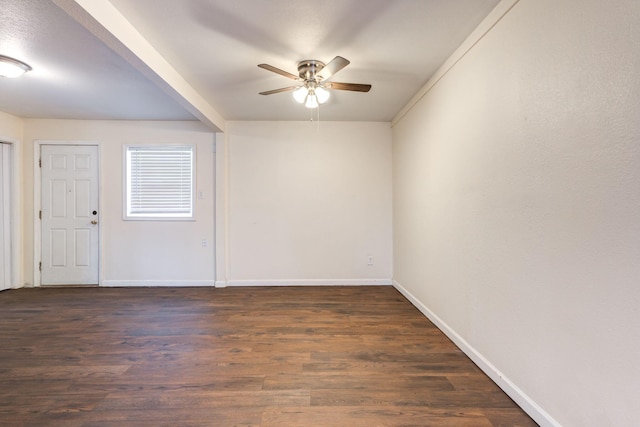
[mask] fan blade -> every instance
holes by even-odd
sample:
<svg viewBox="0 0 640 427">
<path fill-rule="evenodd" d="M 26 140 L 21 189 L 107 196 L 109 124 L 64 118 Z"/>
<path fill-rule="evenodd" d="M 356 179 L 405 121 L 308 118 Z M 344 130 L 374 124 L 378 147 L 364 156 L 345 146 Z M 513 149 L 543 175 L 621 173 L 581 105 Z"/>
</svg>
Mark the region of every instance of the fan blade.
<svg viewBox="0 0 640 427">
<path fill-rule="evenodd" d="M 333 75 L 347 66 L 351 62 L 346 59 L 337 55 L 335 58 L 328 63 L 325 67 L 320 70 L 317 74 L 322 77 L 323 80 L 328 80 Z"/>
<path fill-rule="evenodd" d="M 295 75 L 275 67 L 268 64 L 259 64 L 258 67 L 262 68 L 269 71 L 276 73 L 288 78 L 296 80 L 300 80 L 300 78 L 299 77 Z"/>
<path fill-rule="evenodd" d="M 283 92 L 297 89 L 300 86 L 289 86 L 291 87 L 286 87 L 272 90 L 258 93 L 261 95 L 268 95 Z"/>
<path fill-rule="evenodd" d="M 368 84 L 359 84 L 347 83 L 331 82 L 324 85 L 326 88 L 340 90 L 354 91 L 363 92 L 368 92 L 372 86 Z"/>
</svg>

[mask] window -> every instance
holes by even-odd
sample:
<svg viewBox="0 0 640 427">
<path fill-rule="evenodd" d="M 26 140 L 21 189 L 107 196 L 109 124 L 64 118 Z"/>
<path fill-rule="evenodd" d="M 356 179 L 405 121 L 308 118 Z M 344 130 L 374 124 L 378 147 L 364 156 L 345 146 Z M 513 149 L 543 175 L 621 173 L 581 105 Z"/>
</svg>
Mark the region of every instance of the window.
<svg viewBox="0 0 640 427">
<path fill-rule="evenodd" d="M 195 148 L 191 146 L 127 146 L 126 150 L 125 209 L 125 219 L 194 219 L 194 160 Z"/>
</svg>

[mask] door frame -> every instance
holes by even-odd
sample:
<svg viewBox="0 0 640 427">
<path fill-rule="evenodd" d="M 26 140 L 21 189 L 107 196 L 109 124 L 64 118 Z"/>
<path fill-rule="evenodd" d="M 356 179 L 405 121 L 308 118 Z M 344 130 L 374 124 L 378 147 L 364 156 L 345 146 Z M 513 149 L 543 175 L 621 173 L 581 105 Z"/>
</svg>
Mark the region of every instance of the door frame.
<svg viewBox="0 0 640 427">
<path fill-rule="evenodd" d="M 97 141 L 51 140 L 35 140 L 33 154 L 34 185 L 33 216 L 34 227 L 33 254 L 33 271 L 34 287 L 41 287 L 41 276 L 40 265 L 42 253 L 42 228 L 39 213 L 41 210 L 41 198 L 42 194 L 41 183 L 42 175 L 40 166 L 41 146 L 46 145 L 71 146 L 96 146 L 98 153 L 97 165 L 98 169 L 98 218 L 102 218 L 103 193 L 102 184 L 102 144 Z M 102 249 L 103 231 L 102 220 L 98 229 L 98 286 L 102 286 L 103 279 L 102 274 L 103 270 L 102 266 L 103 262 Z"/>
<path fill-rule="evenodd" d="M 20 165 L 17 160 L 19 155 L 20 145 L 18 140 L 0 135 L 0 142 L 9 146 L 10 180 L 10 187 L 9 196 L 10 210 L 9 225 L 11 229 L 10 240 L 10 285 L 9 289 L 15 289 L 23 286 L 22 275 L 20 267 L 21 240 L 18 236 L 17 230 L 21 230 L 21 218 L 20 207 L 21 201 L 17 199 L 17 195 L 21 194 L 20 187 L 21 180 L 19 175 L 20 173 Z"/>
</svg>

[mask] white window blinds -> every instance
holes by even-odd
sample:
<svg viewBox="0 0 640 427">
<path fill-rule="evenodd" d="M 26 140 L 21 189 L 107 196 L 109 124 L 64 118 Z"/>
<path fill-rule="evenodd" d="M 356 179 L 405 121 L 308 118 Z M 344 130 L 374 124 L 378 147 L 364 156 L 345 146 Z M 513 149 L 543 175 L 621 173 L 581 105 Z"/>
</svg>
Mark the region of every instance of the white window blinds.
<svg viewBox="0 0 640 427">
<path fill-rule="evenodd" d="M 140 146 L 138 147 L 127 147 L 126 152 L 126 217 L 134 219 L 139 218 L 193 218 L 194 172 L 194 148 L 190 146 Z"/>
</svg>

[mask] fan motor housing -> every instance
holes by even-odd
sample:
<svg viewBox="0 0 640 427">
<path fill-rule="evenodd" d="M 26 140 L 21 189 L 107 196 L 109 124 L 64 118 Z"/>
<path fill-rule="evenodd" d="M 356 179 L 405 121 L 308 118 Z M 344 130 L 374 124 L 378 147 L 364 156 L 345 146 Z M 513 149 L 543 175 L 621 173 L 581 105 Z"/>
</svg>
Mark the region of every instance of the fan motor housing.
<svg viewBox="0 0 640 427">
<path fill-rule="evenodd" d="M 317 74 L 326 66 L 323 62 L 315 60 L 304 60 L 298 63 L 298 72 L 301 79 L 308 80 L 315 80 Z"/>
</svg>

